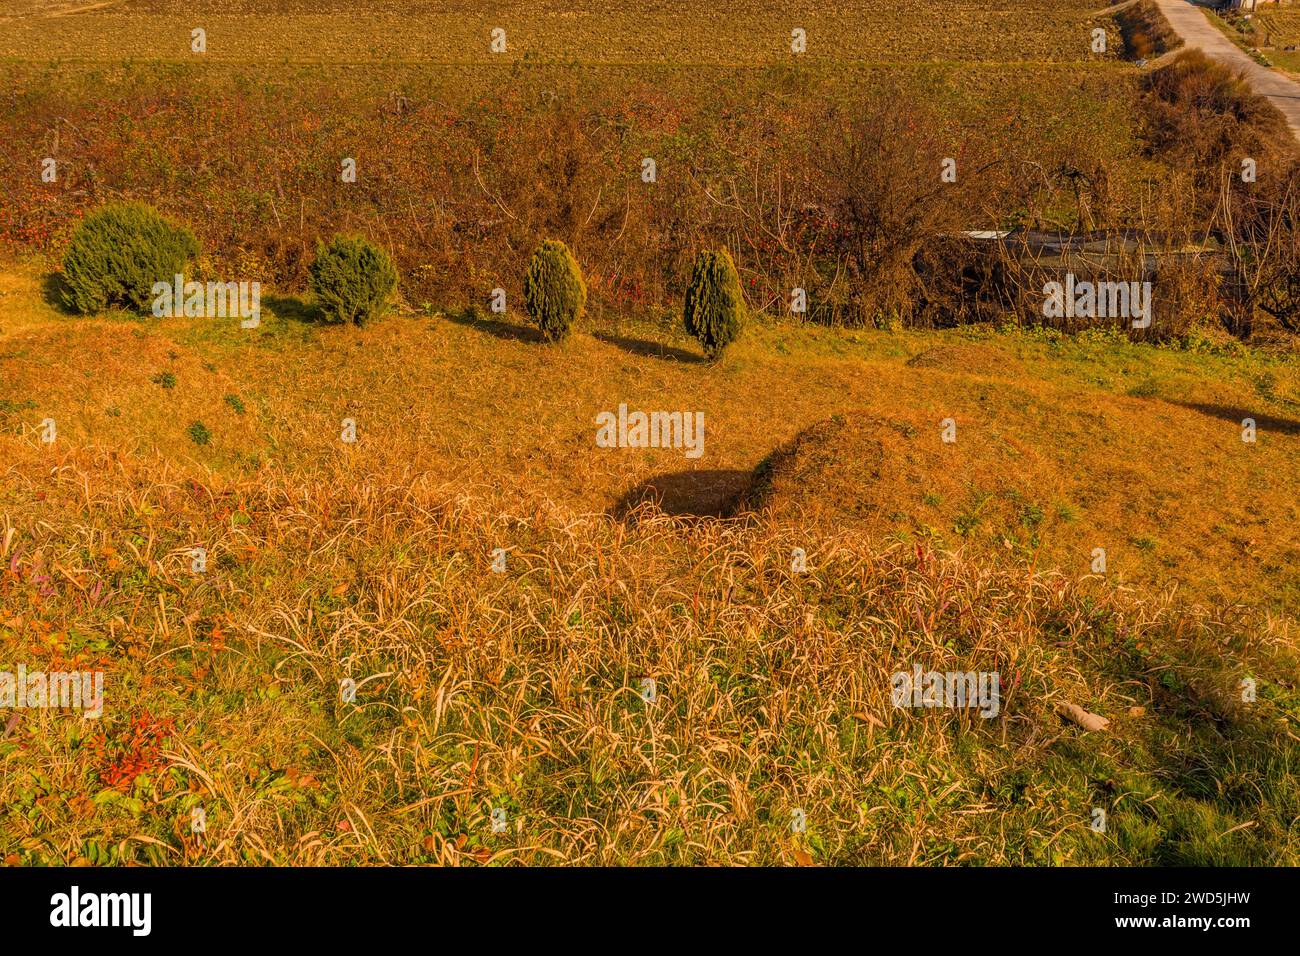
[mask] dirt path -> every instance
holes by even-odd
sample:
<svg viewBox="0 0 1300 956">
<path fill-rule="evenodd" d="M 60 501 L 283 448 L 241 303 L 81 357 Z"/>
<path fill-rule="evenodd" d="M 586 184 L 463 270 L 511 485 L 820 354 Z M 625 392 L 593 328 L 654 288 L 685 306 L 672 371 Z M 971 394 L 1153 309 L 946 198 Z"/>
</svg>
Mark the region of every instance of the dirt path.
<svg viewBox="0 0 1300 956">
<path fill-rule="evenodd" d="M 1183 39 L 1187 47 L 1200 49 L 1209 56 L 1230 66 L 1244 71 L 1252 87 L 1271 102 L 1282 112 L 1296 139 L 1300 141 L 1300 84 L 1269 68 L 1260 65 L 1234 44 L 1208 20 L 1203 12 L 1187 0 L 1155 0 L 1174 29 Z"/>
</svg>

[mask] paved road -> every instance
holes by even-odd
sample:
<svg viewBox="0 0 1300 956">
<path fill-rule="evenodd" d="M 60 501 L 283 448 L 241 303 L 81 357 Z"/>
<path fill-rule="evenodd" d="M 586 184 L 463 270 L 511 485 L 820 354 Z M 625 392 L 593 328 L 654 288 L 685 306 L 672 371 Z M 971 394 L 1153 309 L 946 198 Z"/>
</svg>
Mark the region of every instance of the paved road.
<svg viewBox="0 0 1300 956">
<path fill-rule="evenodd" d="M 1207 19 L 1203 12 L 1187 0 L 1155 0 L 1174 29 L 1183 39 L 1187 47 L 1199 48 L 1210 57 L 1234 68 L 1243 70 L 1252 88 L 1271 102 L 1282 112 L 1296 138 L 1300 141 L 1300 84 L 1271 69 L 1261 66 L 1235 45 Z"/>
</svg>

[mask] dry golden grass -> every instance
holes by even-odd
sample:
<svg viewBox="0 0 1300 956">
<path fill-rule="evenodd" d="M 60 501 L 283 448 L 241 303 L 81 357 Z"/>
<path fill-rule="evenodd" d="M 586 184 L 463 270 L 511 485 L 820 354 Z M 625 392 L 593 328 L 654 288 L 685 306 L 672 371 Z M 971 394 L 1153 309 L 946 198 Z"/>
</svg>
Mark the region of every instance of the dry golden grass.
<svg viewBox="0 0 1300 956">
<path fill-rule="evenodd" d="M 920 535 L 942 547 L 981 542 L 1077 576 L 1088 572 L 1094 547 L 1107 548 L 1111 575 L 1121 582 L 1159 588 L 1176 582 L 1194 598 L 1296 611 L 1300 604 L 1296 537 L 1285 530 L 1300 526 L 1300 368 L 1293 354 L 1225 350 L 1222 354 L 1140 346 L 1113 335 L 1078 336 L 910 331 L 849 333 L 765 324 L 754 327 L 719 368 L 710 368 L 680 331 L 592 320 L 565 348 L 545 347 L 518 321 L 404 316 L 360 330 L 303 323 L 297 299 L 270 297 L 262 328 L 250 335 L 234 323 L 70 317 L 42 302 L 34 270 L 0 279 L 10 351 L 8 403 L 31 408 L 0 419 L 30 434 L 48 414 L 66 440 L 165 456 L 184 467 L 250 474 L 267 461 L 296 471 L 347 459 L 378 473 L 417 467 L 439 480 L 482 493 L 540 494 L 575 512 L 616 511 L 634 503 L 644 484 L 673 490 L 668 510 L 709 514 L 747 486 L 749 474 L 774 451 L 835 414 L 859 424 L 878 419 L 906 426 L 912 438 L 890 427 L 893 468 L 869 480 L 855 442 L 827 451 L 828 474 L 798 472 L 796 513 L 836 521 L 856 511 L 876 512 L 865 526 L 882 540 Z M 676 449 L 608 450 L 594 446 L 595 415 L 626 402 L 631 409 L 703 410 L 706 417 L 705 455 L 695 462 Z M 213 433 L 209 446 L 194 446 L 186 430 L 198 420 Z M 344 417 L 357 421 L 359 442 L 349 447 L 338 440 Z M 959 443 L 942 444 L 940 422 L 950 416 L 958 423 Z M 1259 426 L 1255 444 L 1241 442 L 1241 419 L 1250 416 Z M 152 380 L 170 370 L 176 388 L 165 390 Z M 247 408 L 240 415 L 226 399 L 233 395 Z"/>
<path fill-rule="evenodd" d="M 570 343 L 547 348 L 516 315 L 490 319 L 430 304 L 361 329 L 319 326 L 295 295 L 267 296 L 257 332 L 228 321 L 67 316 L 54 307 L 47 262 L 0 263 L 0 659 L 42 669 L 107 671 L 103 719 L 52 710 L 17 710 L 0 724 L 0 857 L 6 864 L 1300 864 L 1297 514 L 1300 473 L 1300 366 L 1294 352 L 1266 353 L 1200 337 L 1163 349 L 1103 333 L 1068 337 L 1031 330 L 843 331 L 759 319 L 717 367 L 704 364 L 671 315 L 655 326 L 596 309 Z M 1125 155 L 1134 71 L 1116 60 L 1119 31 L 1086 0 L 853 1 L 794 14 L 771 0 L 748 0 L 717 10 L 680 0 L 621 5 L 553 0 L 483 5 L 381 0 L 360 13 L 347 0 L 136 0 L 80 5 L 21 1 L 0 13 L 0 51 L 15 89 L 46 92 L 14 125 L 21 156 L 45 145 L 45 113 L 99 102 L 116 81 L 123 102 L 255 84 L 273 102 L 276 82 L 315 88 L 343 117 L 406 109 L 409 77 L 451 63 L 414 97 L 427 106 L 485 66 L 577 62 L 593 84 L 623 72 L 658 88 L 667 107 L 696 86 L 790 60 L 790 28 L 809 30 L 808 72 L 842 91 L 903 68 L 969 123 L 1002 112 L 1077 143 L 1106 142 Z M 597 448 L 594 416 L 619 407 L 705 412 L 705 455 Z M 890 676 L 912 667 L 999 675 L 1000 714 L 894 708 Z M 171 190 L 207 160 L 141 148 L 94 166 L 108 191 Z M 1085 733 L 1056 714 L 1067 701 L 1112 720 L 1106 732 Z M 216 123 L 202 135 L 258 169 L 257 154 Z M 1095 25 L 1108 27 L 1112 54 L 1088 53 Z M 50 223 L 34 218 L 19 240 L 40 245 Z M 488 53 L 492 27 L 508 29 L 509 53 Z M 465 269 L 475 290 L 514 280 Z M 758 511 L 720 519 L 747 490 Z M 1107 575 L 1088 573 L 1095 546 L 1108 549 Z M 1240 443 L 1243 415 L 1259 421 L 1258 443 Z M 203 59 L 187 49 L 194 26 L 208 31 Z M 402 229 L 406 211 L 382 210 L 382 229 Z M 157 137 L 190 135 L 164 112 Z M 57 64 L 66 85 L 42 86 L 48 60 Z M 940 442 L 940 421 L 957 421 L 957 444 Z M 359 442 L 340 442 L 343 419 L 356 420 Z M 39 441 L 42 419 L 57 421 L 57 442 Z M 1104 835 L 1090 830 L 1095 808 L 1109 814 Z M 151 76 L 120 66 L 131 57 L 150 62 Z M 207 570 L 192 571 L 192 548 L 206 549 Z"/>
<path fill-rule="evenodd" d="M 536 500 L 486 501 L 433 485 L 419 475 L 373 475 L 344 464 L 325 473 L 197 483 L 157 461 L 86 448 L 55 454 L 6 436 L 7 484 L 18 500 L 5 514 L 6 646 L 24 649 L 31 666 L 108 669 L 104 733 L 114 741 L 142 714 L 176 723 L 154 766 L 125 787 L 110 789 L 90 738 L 102 729 L 67 713 L 28 712 L 1 750 L 5 811 L 0 846 L 12 862 L 365 863 L 882 863 L 1293 862 L 1295 693 L 1287 628 L 1209 615 L 1012 568 L 1000 571 L 922 549 L 878 550 L 852 532 L 823 536 L 717 523 L 690 526 L 651 516 L 630 528 L 603 516 L 578 517 Z M 1004 693 L 1000 717 L 896 710 L 889 703 L 889 674 L 912 666 L 1000 672 Z M 1053 714 L 1063 699 L 1115 718 L 1113 732 L 1084 737 Z M 1233 703 L 1236 679 L 1249 673 L 1261 680 L 1260 704 Z M 188 548 L 208 547 L 211 573 L 190 575 Z M 809 573 L 792 574 L 787 558 L 795 545 L 808 549 Z M 41 568 L 55 573 L 57 594 L 41 597 L 34 577 Z M 1109 810 L 1108 836 L 1088 830 L 1093 805 Z M 355 705 L 339 702 L 339 680 L 351 676 L 359 686 Z M 204 839 L 188 833 L 193 806 L 208 814 Z M 509 550 L 506 574 L 489 570 L 492 547 Z M 1204 792 L 1205 763 L 1231 799 Z M 508 831 L 491 833 L 492 809 L 506 809 Z M 794 808 L 808 816 L 807 834 L 789 832 Z M 657 681 L 657 702 L 644 702 L 643 679 Z"/>
<path fill-rule="evenodd" d="M 1260 563 L 1256 598 L 1197 608 L 1180 594 L 1134 588 L 975 547 L 947 555 L 925 539 L 892 542 L 877 529 L 777 520 L 676 520 L 648 508 L 618 518 L 607 513 L 641 483 L 685 471 L 730 483 L 805 428 L 840 410 L 914 422 L 918 442 L 954 413 L 967 475 L 930 464 L 926 481 L 982 480 L 1009 462 L 1073 463 L 1093 481 L 1079 521 L 1121 520 L 1146 469 L 1162 476 L 1160 542 L 1200 534 L 1207 550 L 1177 566 L 1205 592 L 1246 572 L 1224 569 L 1216 520 L 1236 520 L 1236 501 L 1263 497 L 1266 517 L 1296 498 L 1296 434 L 1263 430 L 1252 467 L 1232 466 L 1234 423 L 1157 398 L 1247 405 L 1281 421 L 1300 399 L 1294 357 L 1157 349 L 1107 337 L 837 331 L 755 326 L 718 368 L 693 361 L 690 346 L 668 330 L 602 323 L 560 348 L 542 347 L 517 323 L 398 315 L 361 330 L 305 324 L 295 299 L 272 299 L 256 334 L 213 321 L 68 317 L 45 304 L 36 265 L 0 270 L 0 648 L 29 667 L 107 670 L 105 716 L 99 723 L 56 711 L 22 711 L 0 744 L 0 853 L 9 863 L 886 863 L 1299 863 L 1296 728 L 1300 718 L 1292 618 L 1267 611 L 1283 578 Z M 676 452 L 595 449 L 594 413 L 618 405 L 706 411 L 706 455 L 693 465 Z M 1000 673 L 1003 709 L 997 718 L 891 707 L 889 675 L 911 666 Z M 1054 714 L 1064 700 L 1113 719 L 1109 732 L 1086 735 Z M 131 764 L 132 726 L 167 735 Z M 42 445 L 34 425 L 47 416 L 59 422 L 59 441 Z M 342 417 L 358 420 L 358 445 L 337 441 Z M 213 432 L 205 447 L 186 437 L 195 418 Z M 1093 806 L 1110 814 L 1105 836 L 1089 830 Z M 191 548 L 208 550 L 208 572 L 190 572 Z M 203 839 L 188 830 L 194 806 L 208 814 Z M 343 677 L 359 684 L 355 705 L 339 700 Z M 1259 699 L 1243 704 L 1237 684 L 1256 679 Z M 1198 484 L 1218 465 L 1216 502 Z M 492 809 L 506 810 L 507 832 L 491 832 Z M 790 832 L 795 808 L 807 814 L 807 834 Z M 493 549 L 507 551 L 506 572 L 491 571 Z M 791 568 L 793 549 L 807 551 L 807 573 Z M 642 699 L 642 680 L 656 681 L 657 703 Z M 1285 526 L 1264 529 L 1280 549 Z"/>
</svg>

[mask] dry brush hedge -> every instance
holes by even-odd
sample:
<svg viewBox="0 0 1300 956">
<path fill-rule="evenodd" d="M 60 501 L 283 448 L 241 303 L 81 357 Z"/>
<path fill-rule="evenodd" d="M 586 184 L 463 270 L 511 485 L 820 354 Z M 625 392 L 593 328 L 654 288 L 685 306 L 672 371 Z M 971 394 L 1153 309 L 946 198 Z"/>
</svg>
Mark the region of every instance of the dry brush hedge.
<svg viewBox="0 0 1300 956">
<path fill-rule="evenodd" d="M 524 263 L 541 238 L 554 237 L 581 251 L 592 313 L 678 310 L 696 252 L 717 245 L 733 249 L 746 295 L 758 311 L 780 309 L 792 286 L 834 282 L 836 257 L 851 255 L 852 227 L 826 204 L 826 167 L 809 165 L 807 144 L 825 139 L 828 102 L 870 115 L 925 114 L 928 125 L 899 141 L 895 166 L 914 160 L 937 178 L 942 158 L 955 157 L 963 175 L 997 156 L 1013 171 L 1028 162 L 1049 171 L 949 190 L 945 198 L 979 222 L 1002 206 L 1047 216 L 1074 204 L 1074 180 L 1056 174 L 1079 157 L 1124 165 L 1132 80 L 1117 75 L 1075 76 L 1067 70 L 969 75 L 950 66 L 903 73 L 857 68 L 842 74 L 785 68 L 731 73 L 720 82 L 716 71 L 672 70 L 653 77 L 532 65 L 511 76 L 451 69 L 438 78 L 393 66 L 374 76 L 290 66 L 272 79 L 239 70 L 123 67 L 92 79 L 75 71 L 52 86 L 10 64 L 5 79 L 26 93 L 0 124 L 17 162 L 37 170 L 49 150 L 48 115 L 61 115 L 58 182 L 19 177 L 0 210 L 0 246 L 60 251 L 79 215 L 120 194 L 146 197 L 170 216 L 193 225 L 219 274 L 302 289 L 318 238 L 343 231 L 363 235 L 392 252 L 408 302 L 454 306 L 483 302 L 498 285 L 519 303 Z M 357 182 L 342 181 L 343 159 L 356 160 Z M 645 158 L 657 162 L 657 181 L 642 181 Z M 1051 124 L 1025 126 L 1024 115 L 1056 116 Z M 1082 119 L 1078 124 L 1059 114 L 1061 102 Z M 1124 196 L 1112 175 L 1113 210 Z M 899 110 L 925 99 L 935 108 Z"/>
<path fill-rule="evenodd" d="M 102 78 L 76 73 L 54 84 L 35 84 L 21 64 L 2 68 L 26 94 L 0 124 L 18 158 L 36 171 L 49 148 L 47 116 L 63 116 L 59 182 L 20 178 L 0 209 L 0 246 L 61 251 L 80 214 L 120 194 L 141 195 L 197 230 L 219 274 L 302 288 L 318 237 L 346 229 L 391 251 L 407 302 L 455 308 L 484 302 L 495 287 L 520 303 L 525 260 L 549 236 L 581 250 L 593 321 L 608 313 L 658 316 L 679 310 L 696 252 L 707 247 L 732 249 L 745 296 L 757 313 L 787 313 L 793 288 L 805 288 L 813 321 L 853 324 L 952 324 L 1024 309 L 1004 295 L 969 305 L 984 264 L 950 259 L 951 237 L 972 226 L 1169 235 L 1195 243 L 1211 232 L 1248 236 L 1223 211 L 1219 193 L 1242 194 L 1224 159 L 1277 152 L 1268 113 L 1201 62 L 1181 59 L 1156 75 L 1024 68 L 978 75 L 945 65 L 902 72 L 859 67 L 833 73 L 791 67 L 739 72 L 718 83 L 718 71 L 670 70 L 649 83 L 636 75 L 532 65 L 514 71 L 428 77 L 396 66 L 373 78 L 299 66 L 255 83 L 241 70 L 162 69 L 184 98 L 163 93 L 156 73 L 125 66 Z M 1166 336 L 1235 306 L 1212 301 L 1209 315 L 1188 313 L 1160 326 Z M 956 183 L 938 178 L 947 160 L 955 164 Z M 356 182 L 344 180 L 345 160 L 356 161 Z M 647 157 L 656 163 L 653 180 L 642 178 Z M 1249 330 L 1251 321 L 1233 317 L 1229 327 Z"/>
</svg>

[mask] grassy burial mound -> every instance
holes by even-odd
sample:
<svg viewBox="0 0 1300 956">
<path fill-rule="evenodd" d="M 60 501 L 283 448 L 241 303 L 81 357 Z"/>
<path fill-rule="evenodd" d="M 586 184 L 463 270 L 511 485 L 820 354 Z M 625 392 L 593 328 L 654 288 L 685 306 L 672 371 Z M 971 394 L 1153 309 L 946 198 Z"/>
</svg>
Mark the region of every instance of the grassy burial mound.
<svg viewBox="0 0 1300 956">
<path fill-rule="evenodd" d="M 1300 427 L 1289 419 L 1256 420 L 1254 441 L 1243 441 L 1242 423 L 1252 413 L 1223 404 L 1092 394 L 1084 401 L 1073 391 L 990 383 L 969 404 L 949 415 L 877 408 L 846 410 L 809 428 L 760 464 L 746 504 L 769 520 L 801 526 L 862 528 L 882 540 L 917 540 L 942 549 L 964 548 L 1078 576 L 1097 572 L 1114 582 L 1155 590 L 1175 584 L 1189 597 L 1296 611 L 1300 604 L 1300 542 L 1291 531 L 1300 526 L 1300 474 L 1291 458 Z"/>
</svg>

